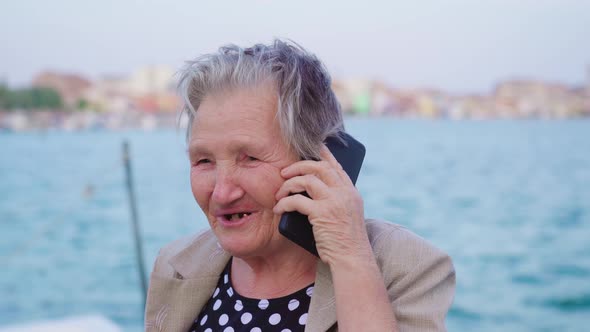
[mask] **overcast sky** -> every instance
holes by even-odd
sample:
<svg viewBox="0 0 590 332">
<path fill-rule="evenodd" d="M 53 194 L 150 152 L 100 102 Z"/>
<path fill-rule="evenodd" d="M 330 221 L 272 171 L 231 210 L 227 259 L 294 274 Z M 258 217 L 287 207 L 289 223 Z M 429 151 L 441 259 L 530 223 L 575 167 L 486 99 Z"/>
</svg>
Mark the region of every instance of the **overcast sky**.
<svg viewBox="0 0 590 332">
<path fill-rule="evenodd" d="M 222 44 L 231 43 L 246 46 L 256 42 L 270 42 L 273 37 L 290 38 L 317 54 L 325 63 L 335 78 L 367 78 L 384 80 L 393 87 L 434 87 L 457 93 L 489 92 L 496 81 L 512 78 L 534 78 L 576 85 L 585 84 L 590 68 L 590 0 L 530 0 L 446 1 L 442 0 L 368 1 L 277 0 L 237 1 L 145 1 L 15 0 L 4 0 L 0 10 L 0 78 L 13 86 L 26 85 L 39 70 L 50 69 L 79 73 L 94 79 L 105 74 L 127 74 L 144 65 L 166 64 L 178 69 L 184 61 L 202 53 L 213 51 Z"/>
</svg>

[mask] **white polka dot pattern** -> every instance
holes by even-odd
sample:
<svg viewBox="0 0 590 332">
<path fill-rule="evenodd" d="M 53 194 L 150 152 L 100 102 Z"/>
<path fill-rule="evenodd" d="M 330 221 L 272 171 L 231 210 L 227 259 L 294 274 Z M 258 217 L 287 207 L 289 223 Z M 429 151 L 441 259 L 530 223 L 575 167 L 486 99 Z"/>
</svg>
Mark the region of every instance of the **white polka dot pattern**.
<svg viewBox="0 0 590 332">
<path fill-rule="evenodd" d="M 298 300 L 294 299 L 293 299 L 289 301 L 288 307 L 289 311 L 292 311 L 298 308 L 300 303 Z"/>
<path fill-rule="evenodd" d="M 272 325 L 276 325 L 280 323 L 281 319 L 281 318 L 280 314 L 276 313 L 274 314 L 272 314 L 269 318 L 269 323 Z"/>
<path fill-rule="evenodd" d="M 308 314 L 306 313 L 302 315 L 299 319 L 299 321 L 298 321 L 300 325 L 305 325 L 307 321 L 307 318 Z"/>
<path fill-rule="evenodd" d="M 241 300 L 236 300 L 236 302 L 234 306 L 234 309 L 237 311 L 241 311 L 243 309 L 243 305 Z"/>
<path fill-rule="evenodd" d="M 251 314 L 247 312 L 243 314 L 242 313 L 241 320 L 242 324 L 247 325 L 252 319 L 252 314 Z"/>
<path fill-rule="evenodd" d="M 219 325 L 223 326 L 226 325 L 229 320 L 229 318 L 227 314 L 222 314 L 219 319 Z"/>
<path fill-rule="evenodd" d="M 307 322 L 309 306 L 314 289 L 313 284 L 301 289 L 296 292 L 283 297 L 267 299 L 256 299 L 243 297 L 232 288 L 230 265 L 228 265 L 220 277 L 211 297 L 194 321 L 188 332 L 255 332 L 270 331 L 293 332 L 304 332 Z"/>
<path fill-rule="evenodd" d="M 263 310 L 267 309 L 269 305 L 269 301 L 267 299 L 263 299 L 259 301 L 258 306 L 259 308 Z"/>
</svg>

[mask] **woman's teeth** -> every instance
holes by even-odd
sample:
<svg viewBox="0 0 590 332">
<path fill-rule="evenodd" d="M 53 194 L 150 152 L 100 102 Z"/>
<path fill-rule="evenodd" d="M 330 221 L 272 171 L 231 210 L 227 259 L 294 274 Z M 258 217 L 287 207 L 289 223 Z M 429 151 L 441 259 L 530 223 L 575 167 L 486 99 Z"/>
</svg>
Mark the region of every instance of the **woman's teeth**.
<svg viewBox="0 0 590 332">
<path fill-rule="evenodd" d="M 252 213 L 234 213 L 236 214 L 231 214 L 225 215 L 226 219 L 230 221 L 236 221 L 242 218 L 251 214 Z"/>
</svg>

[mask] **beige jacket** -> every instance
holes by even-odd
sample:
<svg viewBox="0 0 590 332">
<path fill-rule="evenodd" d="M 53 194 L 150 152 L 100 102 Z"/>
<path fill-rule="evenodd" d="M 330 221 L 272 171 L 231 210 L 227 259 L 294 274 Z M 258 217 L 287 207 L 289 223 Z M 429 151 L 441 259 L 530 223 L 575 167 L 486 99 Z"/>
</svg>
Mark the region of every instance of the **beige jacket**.
<svg viewBox="0 0 590 332">
<path fill-rule="evenodd" d="M 399 225 L 375 220 L 367 220 L 367 230 L 374 253 L 383 275 L 400 332 L 419 331 L 445 331 L 444 319 L 453 299 L 455 287 L 455 273 L 450 257 L 427 242 Z M 145 314 L 145 328 L 147 332 L 187 332 L 189 328 L 211 296 L 222 271 L 229 260 L 230 255 L 220 248 L 214 235 L 210 230 L 176 241 L 161 250 L 157 258 L 151 275 Z M 318 260 L 315 284 L 305 332 L 338 331 L 333 285 L 329 267 Z M 359 308 L 359 310 L 369 310 L 369 308 Z"/>
</svg>

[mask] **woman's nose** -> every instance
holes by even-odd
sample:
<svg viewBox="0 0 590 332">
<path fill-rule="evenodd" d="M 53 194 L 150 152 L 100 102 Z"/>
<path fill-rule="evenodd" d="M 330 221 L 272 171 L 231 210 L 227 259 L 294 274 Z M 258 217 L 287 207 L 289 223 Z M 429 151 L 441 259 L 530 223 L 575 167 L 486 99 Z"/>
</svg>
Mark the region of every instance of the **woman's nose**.
<svg viewBox="0 0 590 332">
<path fill-rule="evenodd" d="M 220 205 L 225 205 L 230 204 L 239 199 L 244 195 L 244 191 L 237 181 L 235 174 L 230 170 L 218 170 L 215 184 L 212 196 L 213 201 Z"/>
</svg>

